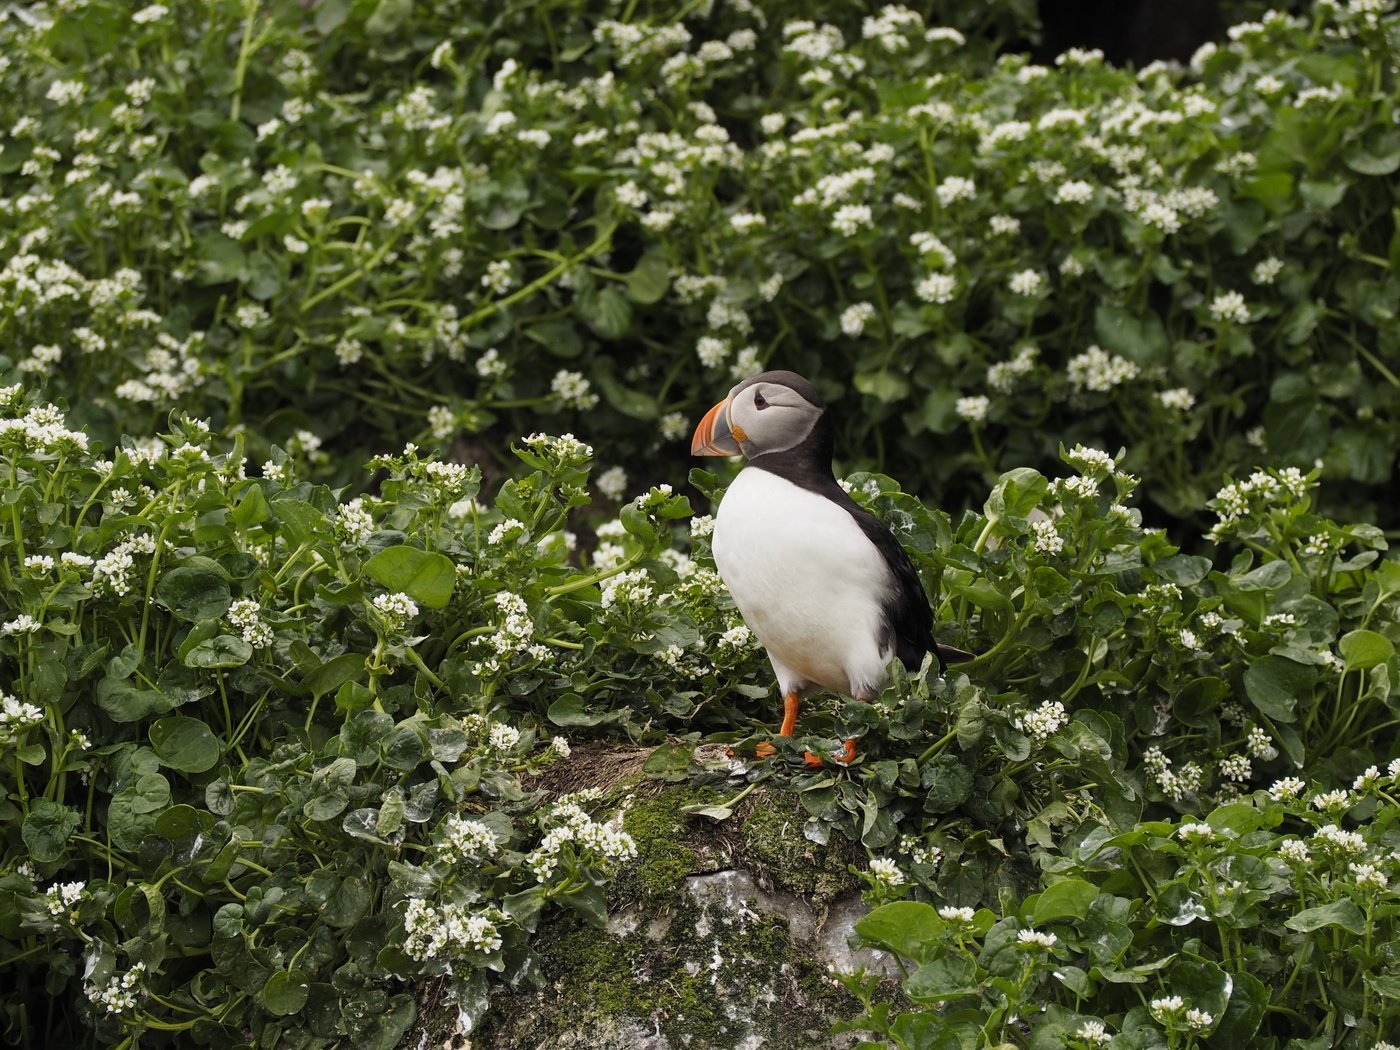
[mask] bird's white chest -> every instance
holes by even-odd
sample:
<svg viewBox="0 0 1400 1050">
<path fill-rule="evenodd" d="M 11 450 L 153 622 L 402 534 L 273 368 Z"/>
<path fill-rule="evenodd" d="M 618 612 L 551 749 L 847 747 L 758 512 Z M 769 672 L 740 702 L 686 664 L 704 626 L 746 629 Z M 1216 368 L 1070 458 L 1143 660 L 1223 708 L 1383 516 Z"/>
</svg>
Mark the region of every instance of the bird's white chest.
<svg viewBox="0 0 1400 1050">
<path fill-rule="evenodd" d="M 750 467 L 742 471 L 725 495 L 716 518 L 713 547 L 717 567 L 741 614 L 767 651 L 784 689 L 824 688 L 851 695 L 868 696 L 882 687 L 890 654 L 881 644 L 884 631 L 883 599 L 891 584 L 890 569 L 847 510 L 827 499 L 764 470 Z"/>
</svg>

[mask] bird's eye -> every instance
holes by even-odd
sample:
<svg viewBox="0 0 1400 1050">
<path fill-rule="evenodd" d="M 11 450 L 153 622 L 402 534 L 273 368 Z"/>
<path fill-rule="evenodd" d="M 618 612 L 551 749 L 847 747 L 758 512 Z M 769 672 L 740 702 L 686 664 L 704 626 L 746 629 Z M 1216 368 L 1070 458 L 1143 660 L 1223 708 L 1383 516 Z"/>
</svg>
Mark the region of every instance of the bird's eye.
<svg viewBox="0 0 1400 1050">
<path fill-rule="evenodd" d="M 754 405 L 756 409 L 761 410 L 769 407 L 769 404 L 763 396 L 761 392 L 756 391 L 754 398 Z"/>
</svg>

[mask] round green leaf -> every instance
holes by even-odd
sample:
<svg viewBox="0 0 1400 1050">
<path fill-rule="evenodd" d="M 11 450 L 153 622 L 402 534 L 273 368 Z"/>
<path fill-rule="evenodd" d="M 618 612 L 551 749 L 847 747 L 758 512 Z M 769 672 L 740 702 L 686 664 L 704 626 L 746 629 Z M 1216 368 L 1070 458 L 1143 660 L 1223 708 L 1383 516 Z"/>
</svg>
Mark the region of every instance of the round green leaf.
<svg viewBox="0 0 1400 1050">
<path fill-rule="evenodd" d="M 43 863 L 56 862 L 63 856 L 67 841 L 79 825 L 81 818 L 77 812 L 53 800 L 41 798 L 34 801 L 22 825 L 21 836 L 33 860 Z"/>
<path fill-rule="evenodd" d="M 157 602 L 177 617 L 189 621 L 198 621 L 221 617 L 230 607 L 232 599 L 228 583 L 219 573 L 203 565 L 184 565 L 171 570 L 162 576 L 154 589 Z"/>
<path fill-rule="evenodd" d="M 219 635 L 202 642 L 189 651 L 182 660 L 187 666 L 206 669 L 229 668 L 241 666 L 251 659 L 253 652 L 252 646 L 240 637 L 229 635 Z"/>
<path fill-rule="evenodd" d="M 197 719 L 181 716 L 170 716 L 159 720 L 151 726 L 149 734 L 154 750 L 164 765 L 188 773 L 200 773 L 208 771 L 218 762 L 222 749 L 218 739 L 206 724 Z"/>
<path fill-rule="evenodd" d="M 289 1016 L 298 1012 L 304 1007 L 309 993 L 309 979 L 307 973 L 294 968 L 287 971 L 277 971 L 269 977 L 263 988 L 262 995 L 264 1006 L 270 1013 L 280 1016 Z"/>
<path fill-rule="evenodd" d="M 442 608 L 448 604 L 455 584 L 455 568 L 451 560 L 445 556 L 405 545 L 384 548 L 364 563 L 363 570 L 374 580 L 392 591 L 406 593 L 414 600 L 430 608 Z"/>
<path fill-rule="evenodd" d="M 1386 636 L 1370 630 L 1353 630 L 1340 639 L 1339 648 L 1348 670 L 1367 669 L 1383 663 L 1396 653 L 1394 645 Z"/>
</svg>

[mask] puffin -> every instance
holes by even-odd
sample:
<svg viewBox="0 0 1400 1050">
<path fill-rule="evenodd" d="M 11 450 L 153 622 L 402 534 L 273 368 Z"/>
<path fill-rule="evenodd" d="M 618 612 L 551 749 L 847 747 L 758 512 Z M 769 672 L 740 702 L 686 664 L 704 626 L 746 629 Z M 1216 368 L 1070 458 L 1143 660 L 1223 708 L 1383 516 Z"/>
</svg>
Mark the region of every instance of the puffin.
<svg viewBox="0 0 1400 1050">
<path fill-rule="evenodd" d="M 842 490 L 833 473 L 834 434 L 826 404 L 812 383 L 793 371 L 766 371 L 741 381 L 699 421 L 690 447 L 694 456 L 744 456 L 748 461 L 728 488 L 715 516 L 711 545 L 716 566 L 744 621 L 766 650 L 784 700 L 784 715 L 776 736 L 793 735 L 801 701 L 813 692 L 826 691 L 865 701 L 876 699 L 889 680 L 889 663 L 896 657 L 913 672 L 932 651 L 942 674 L 948 659 L 972 656 L 934 642 L 932 608 L 911 559 L 889 528 Z M 838 763 L 855 761 L 856 749 L 853 738 L 836 755 Z M 761 758 L 776 753 L 771 743 L 757 748 Z M 818 767 L 822 759 L 807 753 L 806 764 Z"/>
</svg>

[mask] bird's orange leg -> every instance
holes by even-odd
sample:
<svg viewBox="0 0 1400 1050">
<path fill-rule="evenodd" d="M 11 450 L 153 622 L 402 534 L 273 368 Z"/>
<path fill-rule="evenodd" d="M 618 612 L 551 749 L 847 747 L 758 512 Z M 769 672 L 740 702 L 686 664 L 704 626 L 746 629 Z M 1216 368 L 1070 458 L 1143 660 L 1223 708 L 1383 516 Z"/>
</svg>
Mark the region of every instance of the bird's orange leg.
<svg viewBox="0 0 1400 1050">
<path fill-rule="evenodd" d="M 794 734 L 800 703 L 797 692 L 793 690 L 787 693 L 784 698 L 784 717 L 775 735 L 782 737 L 790 737 Z M 776 749 L 771 743 L 761 742 L 756 747 L 756 754 L 761 758 L 771 757 L 776 753 Z"/>
</svg>

